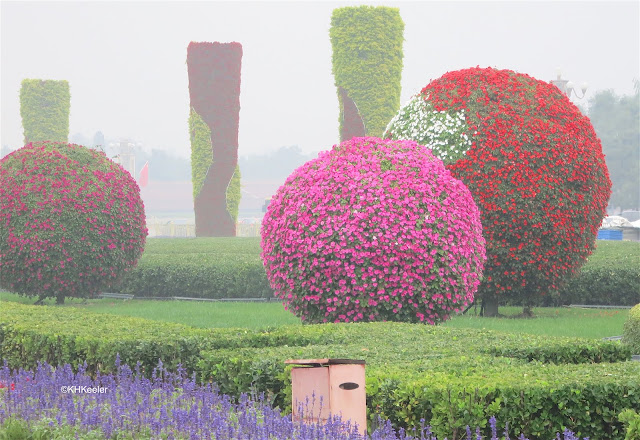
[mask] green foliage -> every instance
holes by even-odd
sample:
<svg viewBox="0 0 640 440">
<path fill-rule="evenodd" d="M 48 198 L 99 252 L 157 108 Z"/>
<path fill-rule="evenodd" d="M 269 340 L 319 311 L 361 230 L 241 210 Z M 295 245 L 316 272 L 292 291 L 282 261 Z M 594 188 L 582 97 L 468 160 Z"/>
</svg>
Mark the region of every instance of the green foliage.
<svg viewBox="0 0 640 440">
<path fill-rule="evenodd" d="M 241 254 L 254 255 L 258 260 L 261 250 L 259 237 L 204 237 L 200 238 L 191 238 L 178 240 L 169 238 L 155 238 L 149 239 L 143 257 L 151 255 L 166 254 L 164 255 L 179 254 Z"/>
<path fill-rule="evenodd" d="M 241 297 L 272 298 L 273 294 L 266 277 L 260 258 L 260 238 L 227 237 L 178 240 L 168 239 L 150 239 L 136 269 L 126 276 L 118 291 L 146 296 L 179 296 L 213 298 Z M 611 242 L 597 241 L 597 248 L 583 267 L 579 275 L 571 279 L 559 295 L 550 295 L 543 297 L 542 302 L 545 306 L 559 306 L 565 304 L 633 305 L 640 302 L 637 286 L 640 282 L 640 275 L 636 269 L 640 244 L 631 242 Z M 237 273 L 244 273 L 247 278 L 243 280 Z"/>
<path fill-rule="evenodd" d="M 565 364 L 615 362 L 627 361 L 631 356 L 631 349 L 617 344 L 603 344 L 599 341 L 594 341 L 592 345 L 577 338 L 556 338 L 548 339 L 542 338 L 525 341 L 520 337 L 515 337 L 511 340 L 503 341 L 498 345 L 490 344 L 482 351 L 495 356 L 501 356 L 529 361 L 539 361 L 544 363 Z"/>
<path fill-rule="evenodd" d="M 60 81 L 33 79 L 24 79 L 21 84 L 20 97 L 20 110 L 24 132 L 24 143 L 42 141 L 67 142 L 69 134 L 70 94 L 69 83 L 65 80 Z"/>
<path fill-rule="evenodd" d="M 194 199 L 198 196 L 203 186 L 209 169 L 213 161 L 213 150 L 211 140 L 211 132 L 208 126 L 193 108 L 191 108 L 189 119 L 189 127 L 191 147 L 192 180 L 193 184 L 193 193 Z"/>
<path fill-rule="evenodd" d="M 509 421 L 511 432 L 521 431 L 530 438 L 552 438 L 554 432 L 568 428 L 584 436 L 623 440 L 623 427 L 616 417 L 621 410 L 640 406 L 640 363 L 626 362 L 591 364 L 595 360 L 620 360 L 628 357 L 628 349 L 620 343 L 569 338 L 554 338 L 396 323 L 331 324 L 307 326 L 286 326 L 258 331 L 239 329 L 194 329 L 186 326 L 83 312 L 75 309 L 5 303 L 0 318 L 0 356 L 8 360 L 10 367 L 32 368 L 38 361 L 76 366 L 86 359 L 90 370 L 113 371 L 117 352 L 124 363 L 134 365 L 139 360 L 148 375 L 160 357 L 167 368 L 175 369 L 179 363 L 190 372 L 196 372 L 199 381 L 216 381 L 221 391 L 235 395 L 252 390 L 265 393 L 272 403 L 282 408 L 290 407 L 290 367 L 285 368 L 284 360 L 306 358 L 349 358 L 366 360 L 368 414 L 372 422 L 379 414 L 404 427 L 418 426 L 422 417 L 439 430 L 438 434 L 462 432 L 466 424 L 484 426 L 492 414 L 502 421 Z M 535 347 L 526 355 L 515 358 L 491 355 L 503 347 Z M 543 363 L 541 359 L 553 359 L 558 365 Z M 550 347 L 541 351 L 535 350 L 547 343 Z M 570 357 L 562 354 L 570 348 Z"/>
<path fill-rule="evenodd" d="M 0 440 L 67 440 L 71 439 L 80 440 L 105 440 L 104 434 L 100 431 L 93 431 L 87 432 L 80 423 L 73 426 L 68 425 L 64 426 L 59 426 L 56 420 L 46 418 L 34 421 L 32 420 L 28 422 L 22 419 L 10 417 L 4 420 L 0 425 Z M 150 439 L 150 436 L 142 436 L 136 433 L 135 437 L 131 434 L 125 436 L 117 435 L 109 440 L 145 440 Z M 53 422 L 50 426 L 49 422 Z"/>
<path fill-rule="evenodd" d="M 540 300 L 540 305 L 547 307 L 557 307 L 570 304 L 605 305 L 632 306 L 640 302 L 640 273 L 637 268 L 640 257 L 640 243 L 628 241 L 615 241 L 597 240 L 595 249 L 577 274 L 568 280 L 567 284 L 551 294 L 543 296 Z M 522 302 L 512 300 L 506 303 L 513 305 L 522 305 Z"/>
<path fill-rule="evenodd" d="M 640 303 L 631 309 L 627 320 L 624 325 L 623 332 L 623 342 L 626 343 L 634 354 L 640 354 Z"/>
<path fill-rule="evenodd" d="M 179 240 L 151 239 L 148 246 L 137 267 L 129 273 L 115 289 L 119 292 L 151 297 L 171 297 L 176 296 L 202 298 L 273 298 L 273 292 L 269 286 L 264 268 L 260 259 L 260 238 L 215 237 Z"/>
<path fill-rule="evenodd" d="M 263 392 L 274 404 L 287 409 L 291 408 L 290 368 L 284 368 L 284 359 L 341 358 L 362 359 L 366 360 L 367 404 L 370 422 L 374 422 L 378 414 L 403 427 L 419 426 L 421 417 L 438 430 L 439 435 L 457 431 L 459 439 L 466 425 L 484 427 L 490 415 L 510 422 L 511 432 L 521 431 L 531 438 L 551 438 L 554 431 L 562 431 L 564 427 L 598 438 L 620 439 L 621 426 L 614 418 L 620 405 L 631 408 L 640 403 L 639 386 L 633 375 L 640 373 L 640 365 L 631 362 L 592 365 L 588 355 L 577 365 L 556 365 L 487 355 L 481 345 L 488 341 L 494 351 L 504 343 L 515 347 L 529 344 L 531 336 L 526 335 L 510 337 L 503 334 L 484 331 L 447 331 L 442 328 L 421 328 L 415 325 L 384 323 L 303 326 L 297 330 L 302 339 L 275 347 L 204 351 L 197 368 L 203 379 L 215 381 L 229 394 L 234 395 L 251 390 L 258 393 Z M 574 339 L 558 340 L 548 352 L 556 350 L 555 359 L 561 362 L 564 357 L 561 353 L 573 344 L 579 346 L 574 361 L 594 343 L 604 351 L 620 349 L 621 345 Z M 550 338 L 533 337 L 533 343 L 541 346 Z M 305 345 L 307 337 L 314 342 Z M 628 355 L 614 356 L 623 360 Z"/>
<path fill-rule="evenodd" d="M 624 209 L 638 209 L 640 205 L 640 132 L 640 95 L 637 88 L 635 95 L 618 96 L 611 90 L 601 91 L 595 94 L 589 101 L 589 110 L 588 114 L 596 132 L 601 141 L 612 183 L 612 193 L 609 201 L 610 207 L 620 207 Z"/>
<path fill-rule="evenodd" d="M 44 306 L 30 306 L 13 303 L 5 303 L 0 321 L 0 356 L 8 361 L 10 367 L 30 369 L 37 367 L 38 362 L 47 362 L 52 365 L 70 364 L 75 368 L 86 359 L 89 371 L 115 372 L 116 356 L 118 352 L 123 363 L 135 366 L 138 360 L 142 363 L 143 371 L 150 373 L 157 365 L 159 357 L 173 369 L 181 362 L 186 368 L 193 367 L 199 352 L 204 346 L 205 331 L 177 324 L 163 323 L 136 318 L 120 317 L 104 314 L 88 314 L 78 310 Z"/>
<path fill-rule="evenodd" d="M 619 420 L 627 425 L 627 430 L 625 440 L 640 440 L 640 414 L 630 409 L 628 409 L 620 413 Z"/>
<path fill-rule="evenodd" d="M 239 206 L 241 198 L 241 175 L 239 165 L 236 165 L 231 181 L 230 181 L 226 191 L 226 204 L 227 210 L 230 214 L 234 222 L 236 222 L 238 217 Z"/>
<path fill-rule="evenodd" d="M 343 87 L 351 99 L 355 102 L 365 127 L 366 135 L 380 137 L 384 131 L 387 124 L 398 110 L 400 106 L 401 81 L 403 50 L 402 52 L 404 24 L 397 8 L 383 7 L 359 6 L 338 8 L 333 11 L 331 20 L 330 37 L 333 50 L 332 61 L 336 87 Z M 338 92 L 340 107 L 340 133 L 342 130 L 343 106 Z"/>
<path fill-rule="evenodd" d="M 135 269 L 126 274 L 121 283 L 115 288 L 118 292 L 150 297 L 171 297 L 175 296 L 201 298 L 273 298 L 273 293 L 268 284 L 262 263 L 255 255 L 222 253 L 218 254 L 160 254 L 143 256 Z"/>
<path fill-rule="evenodd" d="M 571 279 L 568 283 L 555 294 L 549 296 L 549 301 L 543 297 L 543 304 L 548 305 L 575 304 L 631 306 L 640 302 L 640 272 L 637 267 L 621 265 L 613 268 L 583 266 L 579 274 Z"/>
</svg>

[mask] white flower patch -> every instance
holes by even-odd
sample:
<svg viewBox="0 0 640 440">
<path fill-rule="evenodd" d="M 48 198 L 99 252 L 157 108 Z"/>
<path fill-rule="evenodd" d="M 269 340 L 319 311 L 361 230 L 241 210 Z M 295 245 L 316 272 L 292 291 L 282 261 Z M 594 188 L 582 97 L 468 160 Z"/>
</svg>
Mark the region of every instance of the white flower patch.
<svg viewBox="0 0 640 440">
<path fill-rule="evenodd" d="M 467 134 L 468 128 L 464 111 L 452 112 L 436 111 L 423 95 L 416 95 L 400 109 L 397 115 L 391 120 L 386 129 L 383 137 L 390 137 L 395 140 L 412 140 L 430 149 L 434 155 L 447 164 L 455 162 L 464 156 L 471 147 L 472 143 Z"/>
</svg>

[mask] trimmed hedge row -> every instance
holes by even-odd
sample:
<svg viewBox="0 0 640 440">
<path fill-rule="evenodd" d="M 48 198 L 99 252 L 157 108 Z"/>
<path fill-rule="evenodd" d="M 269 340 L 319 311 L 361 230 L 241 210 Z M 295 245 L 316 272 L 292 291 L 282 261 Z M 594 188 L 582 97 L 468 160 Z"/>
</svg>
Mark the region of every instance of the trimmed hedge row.
<svg viewBox="0 0 640 440">
<path fill-rule="evenodd" d="M 174 297 L 174 296 L 217 299 L 224 298 L 274 298 L 273 292 L 269 285 L 260 256 L 260 238 L 249 238 L 226 237 L 222 238 L 168 239 L 148 239 L 145 251 L 136 268 L 129 272 L 118 285 L 113 286 L 113 291 L 145 297 Z"/>
<path fill-rule="evenodd" d="M 636 267 L 623 266 L 614 268 L 608 267 L 592 267 L 587 264 L 582 269 L 579 275 L 569 281 L 567 285 L 561 289 L 557 295 L 553 295 L 543 301 L 544 305 L 553 307 L 568 304 L 610 305 L 631 306 L 640 302 L 640 270 Z"/>
<path fill-rule="evenodd" d="M 226 237 L 222 238 L 170 239 L 148 239 L 145 251 L 137 267 L 126 276 L 118 286 L 114 286 L 114 291 L 142 296 L 161 297 L 177 296 L 203 298 L 275 298 L 269 285 L 260 256 L 260 238 Z M 556 307 L 569 304 L 615 305 L 632 306 L 640 302 L 640 292 L 637 288 L 640 283 L 640 274 L 636 267 L 640 249 L 640 243 L 630 242 L 608 242 L 598 241 L 597 248 L 583 267 L 579 275 L 571 280 L 560 292 L 544 297 L 542 305 Z"/>
<path fill-rule="evenodd" d="M 640 303 L 631 309 L 628 318 L 623 327 L 623 342 L 628 345 L 633 353 L 640 355 Z"/>
<path fill-rule="evenodd" d="M 145 297 L 170 297 L 174 296 L 217 299 L 224 298 L 273 298 L 273 292 L 269 287 L 264 268 L 258 256 L 245 254 L 159 254 L 143 256 L 135 269 L 127 273 L 119 285 L 113 289 L 118 292 Z"/>
<path fill-rule="evenodd" d="M 179 363 L 190 373 L 195 371 L 200 381 L 216 381 L 221 391 L 233 395 L 248 391 L 265 392 L 270 402 L 282 408 L 290 408 L 290 368 L 284 365 L 285 359 L 326 357 L 364 359 L 367 363 L 367 404 L 372 423 L 380 415 L 403 427 L 417 426 L 421 417 L 444 433 L 459 432 L 465 425 L 485 427 L 487 418 L 494 414 L 500 420 L 509 420 L 511 432 L 520 431 L 534 439 L 568 428 L 593 438 L 623 439 L 623 428 L 616 418 L 621 409 L 640 409 L 640 362 L 592 363 L 602 361 L 622 361 L 630 358 L 629 347 L 617 342 L 504 334 L 486 330 L 461 329 L 396 323 L 335 324 L 281 327 L 259 331 L 240 329 L 196 329 L 182 325 L 102 314 L 93 314 L 77 309 L 4 303 L 0 320 L 0 355 L 13 367 L 33 368 L 40 361 L 77 366 L 86 360 L 91 371 L 113 372 L 118 352 L 122 362 L 133 365 L 140 360 L 142 369 L 148 375 L 160 357 L 167 368 L 176 369 Z"/>
<path fill-rule="evenodd" d="M 638 262 L 640 258 L 640 243 L 634 242 L 621 242 L 597 240 L 595 250 L 581 269 L 578 275 L 569 280 L 567 284 L 556 293 L 543 299 L 543 306 L 557 306 L 568 304 L 613 305 L 632 306 L 640 302 L 640 271 L 638 271 Z"/>
<path fill-rule="evenodd" d="M 494 414 L 500 420 L 508 420 L 513 432 L 522 432 L 530 438 L 552 438 L 553 433 L 567 428 L 594 438 L 622 439 L 624 430 L 616 418 L 621 408 L 637 408 L 640 403 L 640 385 L 637 380 L 640 368 L 637 363 L 558 365 L 477 354 L 456 355 L 440 351 L 430 352 L 429 347 L 421 354 L 416 344 L 397 345 L 384 343 L 378 333 L 363 344 L 336 344 L 258 349 L 249 348 L 204 352 L 198 366 L 201 378 L 222 384 L 222 391 L 234 395 L 249 389 L 264 393 L 272 404 L 291 409 L 290 366 L 283 370 L 283 359 L 312 358 L 364 358 L 367 362 L 367 402 L 369 418 L 373 423 L 378 415 L 389 419 L 397 426 L 409 428 L 420 425 L 422 417 L 442 436 L 452 432 L 460 435 L 466 425 L 484 427 L 484 434 L 489 434 L 486 420 Z M 395 349 L 396 353 L 405 353 L 409 359 L 391 361 L 385 354 Z M 364 335 L 354 335 L 353 340 L 364 339 Z M 438 338 L 445 342 L 452 339 Z"/>
</svg>

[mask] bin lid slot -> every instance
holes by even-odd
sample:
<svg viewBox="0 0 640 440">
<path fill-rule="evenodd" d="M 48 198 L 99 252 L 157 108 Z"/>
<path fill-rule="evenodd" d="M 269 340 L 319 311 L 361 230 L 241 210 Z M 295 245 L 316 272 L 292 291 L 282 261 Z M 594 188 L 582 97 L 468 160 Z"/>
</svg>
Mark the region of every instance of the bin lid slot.
<svg viewBox="0 0 640 440">
<path fill-rule="evenodd" d="M 286 360 L 284 364 L 302 365 L 306 365 L 313 364 L 317 366 L 324 365 L 350 364 L 359 364 L 364 365 L 366 360 L 348 359 L 337 359 L 325 358 L 323 359 L 300 359 Z"/>
</svg>

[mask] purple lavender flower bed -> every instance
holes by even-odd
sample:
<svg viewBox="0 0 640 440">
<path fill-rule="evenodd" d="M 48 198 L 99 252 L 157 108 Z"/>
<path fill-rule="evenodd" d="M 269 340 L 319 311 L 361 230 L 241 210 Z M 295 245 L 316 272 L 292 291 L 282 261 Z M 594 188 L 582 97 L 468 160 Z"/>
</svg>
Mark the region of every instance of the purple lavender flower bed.
<svg viewBox="0 0 640 440">
<path fill-rule="evenodd" d="M 118 365 L 118 374 L 98 375 L 94 378 L 86 374 L 86 365 L 74 374 L 69 364 L 57 369 L 42 363 L 35 372 L 20 370 L 11 372 L 6 363 L 0 370 L 0 429 L 9 420 L 21 420 L 30 425 L 46 423 L 53 430 L 64 427 L 67 431 L 71 428 L 75 438 L 82 438 L 82 434 L 101 432 L 105 440 L 121 434 L 133 435 L 137 439 L 180 439 L 199 440 L 203 439 L 256 440 L 288 439 L 305 440 L 351 440 L 362 439 L 355 426 L 342 422 L 337 416 L 323 424 L 302 424 L 293 422 L 290 417 L 270 407 L 260 398 L 252 400 L 245 394 L 236 402 L 221 394 L 211 384 L 198 385 L 194 377 L 188 378 L 183 369 L 174 374 L 163 368 L 162 363 L 155 369 L 151 379 L 144 378 L 137 367 L 135 372 L 125 365 Z M 375 440 L 437 440 L 428 426 L 410 433 L 394 429 L 389 421 L 379 421 L 379 427 L 366 439 Z M 483 438 L 477 430 L 474 434 L 468 427 L 466 440 L 479 440 Z M 495 418 L 491 418 L 492 440 L 499 440 Z M 563 434 L 563 440 L 580 440 L 568 431 Z M 504 429 L 504 439 L 509 440 L 508 429 Z M 526 440 L 523 435 L 518 440 Z"/>
</svg>

